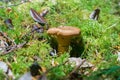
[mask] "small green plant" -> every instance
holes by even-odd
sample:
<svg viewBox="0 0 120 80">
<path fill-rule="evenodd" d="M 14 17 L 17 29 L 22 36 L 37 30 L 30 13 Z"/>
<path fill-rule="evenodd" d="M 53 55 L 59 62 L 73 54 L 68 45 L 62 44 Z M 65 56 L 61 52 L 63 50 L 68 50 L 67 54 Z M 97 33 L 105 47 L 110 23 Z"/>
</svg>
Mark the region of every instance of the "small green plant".
<svg viewBox="0 0 120 80">
<path fill-rule="evenodd" d="M 3 70 L 0 69 L 0 80 L 2 80 L 6 78 L 5 73 L 4 74 Z"/>
<path fill-rule="evenodd" d="M 120 74 L 119 76 L 120 72 L 120 66 L 114 66 L 110 67 L 107 69 L 98 70 L 92 73 L 88 78 L 90 80 L 102 80 L 106 79 L 115 80 L 119 80 L 120 78 Z"/>
</svg>

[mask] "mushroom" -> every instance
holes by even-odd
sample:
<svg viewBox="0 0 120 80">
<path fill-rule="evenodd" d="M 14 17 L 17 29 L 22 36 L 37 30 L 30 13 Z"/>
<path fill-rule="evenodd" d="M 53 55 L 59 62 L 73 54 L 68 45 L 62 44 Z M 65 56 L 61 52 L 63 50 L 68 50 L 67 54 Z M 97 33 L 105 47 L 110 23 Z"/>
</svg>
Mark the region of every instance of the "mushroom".
<svg viewBox="0 0 120 80">
<path fill-rule="evenodd" d="M 69 48 L 70 42 L 72 38 L 77 36 L 81 34 L 79 33 L 81 32 L 79 28 L 70 26 L 61 26 L 57 28 L 52 28 L 48 29 L 47 33 L 57 40 L 58 46 L 58 50 L 59 54 L 63 53 L 69 50 L 67 49 Z"/>
</svg>

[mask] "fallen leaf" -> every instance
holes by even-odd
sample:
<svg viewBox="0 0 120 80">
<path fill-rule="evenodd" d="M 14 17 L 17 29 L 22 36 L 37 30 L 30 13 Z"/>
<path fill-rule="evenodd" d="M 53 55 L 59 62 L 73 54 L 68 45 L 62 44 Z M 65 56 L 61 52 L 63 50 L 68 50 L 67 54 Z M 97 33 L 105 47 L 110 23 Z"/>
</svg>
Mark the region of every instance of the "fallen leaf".
<svg viewBox="0 0 120 80">
<path fill-rule="evenodd" d="M 0 40 L 0 52 L 2 52 L 6 51 L 6 47 L 8 47 L 8 46 L 7 42 L 6 42 L 2 40 Z"/>
<path fill-rule="evenodd" d="M 91 13 L 89 17 L 91 18 L 89 19 L 98 20 L 100 12 L 100 9 L 96 8 L 98 9 L 96 9 Z"/>
<path fill-rule="evenodd" d="M 40 78 L 39 80 L 47 80 L 47 78 L 45 74 L 43 74 Z"/>
<path fill-rule="evenodd" d="M 71 57 L 70 59 L 69 57 L 69 62 L 71 65 L 71 66 L 75 67 L 73 66 L 77 66 L 84 60 L 80 58 Z M 94 65 L 90 63 L 87 61 L 86 61 L 79 67 L 84 68 L 93 67 Z"/>
<path fill-rule="evenodd" d="M 44 71 L 46 72 L 46 71 L 45 67 L 38 66 L 40 65 L 36 62 L 34 62 L 30 67 L 30 72 L 28 72 L 21 76 L 18 80 L 47 80 L 47 78 L 45 74 L 42 74 L 39 72 Z"/>
<path fill-rule="evenodd" d="M 48 9 L 44 9 L 40 14 L 40 16 L 45 17 L 46 15 L 49 11 Z"/>
<path fill-rule="evenodd" d="M 52 50 L 51 50 L 49 54 L 51 55 L 49 56 L 56 56 L 57 55 L 57 51 L 54 49 Z"/>
<path fill-rule="evenodd" d="M 30 72 L 28 72 L 26 73 L 19 78 L 18 80 L 32 80 L 32 77 Z"/>
<path fill-rule="evenodd" d="M 44 28 L 41 26 L 36 25 L 38 24 L 34 24 L 32 30 L 32 32 L 35 31 L 38 33 L 43 33 L 44 32 Z"/>
<path fill-rule="evenodd" d="M 0 61 L 0 69 L 2 69 L 5 74 L 9 76 L 7 77 L 14 79 L 14 76 L 8 65 L 4 62 L 2 61 Z"/>
<path fill-rule="evenodd" d="M 13 24 L 11 19 L 7 19 L 5 20 L 4 21 L 4 22 L 9 29 L 13 29 Z"/>
<path fill-rule="evenodd" d="M 42 25 L 45 25 L 46 23 L 45 19 L 41 16 L 33 9 L 31 7 L 30 12 L 30 14 L 33 19 L 37 22 Z"/>
</svg>

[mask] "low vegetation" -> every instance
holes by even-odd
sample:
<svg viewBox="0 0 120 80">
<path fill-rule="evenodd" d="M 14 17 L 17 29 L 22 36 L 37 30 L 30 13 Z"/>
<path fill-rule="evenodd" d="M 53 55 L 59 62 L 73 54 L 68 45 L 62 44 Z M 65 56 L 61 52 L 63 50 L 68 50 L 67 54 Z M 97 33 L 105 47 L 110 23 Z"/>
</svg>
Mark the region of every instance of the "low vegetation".
<svg viewBox="0 0 120 80">
<path fill-rule="evenodd" d="M 0 56 L 0 60 L 4 61 L 4 62 L 8 63 L 12 71 L 16 78 L 18 78 L 23 74 L 28 71 L 29 71 L 29 67 L 36 59 L 40 65 L 45 69 L 49 69 L 53 67 L 53 65 L 51 65 L 52 61 L 54 60 L 56 64 L 61 64 L 65 62 L 69 57 L 69 52 L 66 52 L 62 55 L 58 57 L 56 56 L 50 56 L 50 52 L 52 49 L 48 40 L 49 37 L 46 32 L 47 30 L 44 31 L 44 33 L 38 33 L 36 32 L 29 34 L 30 31 L 33 27 L 31 26 L 38 23 L 33 20 L 33 19 L 30 14 L 30 10 L 31 8 L 35 10 L 39 13 L 43 11 L 43 10 L 47 8 L 49 10 L 48 14 L 44 17 L 46 20 L 49 27 L 49 28 L 61 26 L 60 25 L 68 26 L 72 26 L 80 28 L 83 39 L 85 46 L 85 48 L 80 57 L 84 58 L 95 66 L 94 69 L 89 68 L 82 72 L 81 73 L 83 79 L 88 80 L 92 79 L 93 80 L 103 80 L 107 78 L 110 80 L 119 80 L 120 78 L 119 73 L 120 75 L 120 61 L 117 60 L 118 56 L 118 52 L 120 51 L 120 16 L 118 12 L 119 12 L 120 7 L 118 3 L 120 3 L 119 1 L 109 0 L 101 0 L 103 1 L 95 0 L 90 1 L 86 0 L 55 0 L 57 1 L 51 0 L 34 0 L 30 2 L 25 2 L 21 4 L 8 7 L 5 7 L 11 4 L 9 3 L 0 2 L 0 6 L 2 6 L 0 9 L 0 31 L 6 34 L 11 39 L 16 43 L 16 45 L 26 42 L 28 43 L 23 47 L 9 53 Z M 64 79 L 73 69 L 74 68 L 69 65 L 62 65 L 58 67 L 56 67 L 49 72 L 47 76 L 49 80 L 64 80 Z M 93 20 L 89 18 L 89 16 L 96 8 L 100 8 L 100 12 L 99 19 L 97 20 Z M 13 24 L 13 29 L 11 29 L 3 22 L 7 19 L 11 19 Z M 20 3 L 20 1 L 13 1 L 12 4 L 16 4 Z M 86 75 L 85 72 L 89 72 Z M 24 35 L 28 34 L 27 36 Z M 82 69 L 79 70 L 82 71 Z M 117 73 L 119 74 L 114 74 Z"/>
</svg>

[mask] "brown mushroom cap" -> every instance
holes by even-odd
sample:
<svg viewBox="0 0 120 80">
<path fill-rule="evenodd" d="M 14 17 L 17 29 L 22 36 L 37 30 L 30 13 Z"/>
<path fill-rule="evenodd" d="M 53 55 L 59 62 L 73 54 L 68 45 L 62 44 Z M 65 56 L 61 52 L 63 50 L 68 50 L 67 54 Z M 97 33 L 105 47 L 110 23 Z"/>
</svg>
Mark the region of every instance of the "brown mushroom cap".
<svg viewBox="0 0 120 80">
<path fill-rule="evenodd" d="M 66 36 L 64 37 L 70 36 L 68 37 L 72 36 L 76 36 L 80 34 L 80 29 L 76 27 L 66 26 L 61 26 L 57 28 L 50 28 L 47 32 L 48 34 L 60 36 Z"/>
</svg>

